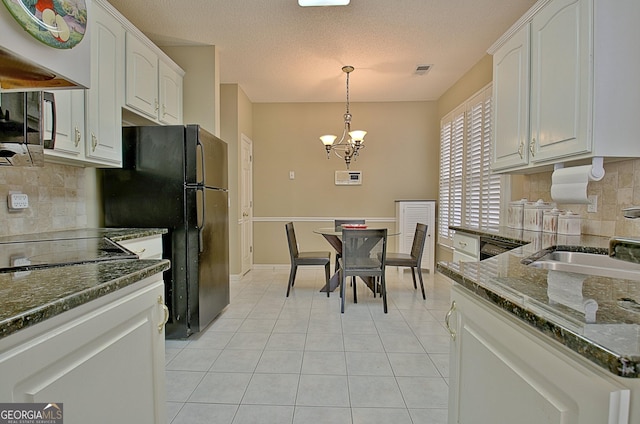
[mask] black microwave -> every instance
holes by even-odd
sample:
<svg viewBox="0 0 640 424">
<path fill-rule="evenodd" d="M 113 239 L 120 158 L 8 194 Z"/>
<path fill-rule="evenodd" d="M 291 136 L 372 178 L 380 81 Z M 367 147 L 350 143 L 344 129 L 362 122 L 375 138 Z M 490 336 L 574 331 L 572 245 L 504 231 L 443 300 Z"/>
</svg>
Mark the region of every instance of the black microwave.
<svg viewBox="0 0 640 424">
<path fill-rule="evenodd" d="M 37 91 L 31 92 L 6 92 L 0 93 L 0 166 L 44 166 L 44 148 L 53 148 L 55 140 L 55 101 L 52 93 Z M 44 127 L 43 113 L 45 105 L 51 107 L 53 119 L 52 118 L 51 139 L 44 140 Z"/>
</svg>

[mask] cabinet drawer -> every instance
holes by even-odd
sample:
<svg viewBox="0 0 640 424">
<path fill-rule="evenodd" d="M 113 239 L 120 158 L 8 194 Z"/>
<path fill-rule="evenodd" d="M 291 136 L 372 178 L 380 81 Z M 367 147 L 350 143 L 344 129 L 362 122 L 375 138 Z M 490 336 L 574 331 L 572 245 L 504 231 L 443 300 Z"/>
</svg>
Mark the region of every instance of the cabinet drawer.
<svg viewBox="0 0 640 424">
<path fill-rule="evenodd" d="M 455 250 L 466 254 L 467 255 L 471 256 L 477 260 L 479 259 L 479 237 L 477 236 L 461 233 L 456 232 L 453 237 L 453 246 Z"/>
<path fill-rule="evenodd" d="M 154 235 L 150 236 L 117 242 L 122 246 L 139 256 L 140 259 L 161 259 L 163 250 L 162 247 L 162 235 Z"/>
</svg>

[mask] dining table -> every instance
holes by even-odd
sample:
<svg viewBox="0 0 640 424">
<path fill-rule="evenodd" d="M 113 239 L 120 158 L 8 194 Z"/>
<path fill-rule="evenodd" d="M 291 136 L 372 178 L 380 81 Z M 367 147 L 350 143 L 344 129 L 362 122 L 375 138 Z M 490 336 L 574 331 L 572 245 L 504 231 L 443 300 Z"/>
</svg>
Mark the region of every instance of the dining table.
<svg viewBox="0 0 640 424">
<path fill-rule="evenodd" d="M 385 226 L 373 226 L 367 225 L 356 224 L 352 225 L 343 225 L 341 229 L 334 226 L 317 228 L 312 232 L 322 235 L 328 243 L 332 246 L 335 251 L 336 255 L 342 255 L 342 229 L 387 229 L 387 237 L 392 236 L 396 236 L 400 234 L 394 227 L 390 228 Z M 328 284 L 326 284 L 319 290 L 324 293 L 328 290 L 332 292 L 340 285 L 340 277 L 339 268 L 336 266 L 334 273 L 331 277 Z M 375 291 L 375 283 L 372 278 L 367 277 L 367 278 L 360 277 L 371 290 Z"/>
</svg>

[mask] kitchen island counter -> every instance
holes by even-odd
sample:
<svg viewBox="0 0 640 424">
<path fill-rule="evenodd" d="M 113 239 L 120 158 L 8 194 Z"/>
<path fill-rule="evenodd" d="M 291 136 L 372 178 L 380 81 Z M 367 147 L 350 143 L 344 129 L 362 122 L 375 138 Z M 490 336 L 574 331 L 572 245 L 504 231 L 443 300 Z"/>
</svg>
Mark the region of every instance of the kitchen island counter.
<svg viewBox="0 0 640 424">
<path fill-rule="evenodd" d="M 522 260 L 544 249 L 551 249 L 599 253 L 607 253 L 609 238 L 593 236 L 574 236 L 562 238 L 545 238 L 544 233 L 530 232 L 505 228 L 477 229 L 456 226 L 456 230 L 478 235 L 529 242 L 523 246 L 480 262 L 438 263 L 438 270 L 475 295 L 487 301 L 584 358 L 618 376 L 630 378 L 640 378 L 640 313 L 632 307 L 630 300 L 640 303 L 640 280 L 625 280 L 539 269 L 522 264 Z"/>
</svg>

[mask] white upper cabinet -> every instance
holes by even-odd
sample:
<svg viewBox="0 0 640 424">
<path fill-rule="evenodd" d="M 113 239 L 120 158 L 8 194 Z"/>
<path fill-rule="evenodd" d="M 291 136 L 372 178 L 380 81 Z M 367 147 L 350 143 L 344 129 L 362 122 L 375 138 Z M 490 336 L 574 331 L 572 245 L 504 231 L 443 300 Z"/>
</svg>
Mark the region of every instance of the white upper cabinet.
<svg viewBox="0 0 640 424">
<path fill-rule="evenodd" d="M 155 122 L 163 124 L 182 124 L 182 97 L 183 71 L 156 49 L 154 50 L 148 42 L 139 35 L 132 32 L 127 32 L 126 39 L 126 106 L 132 111 Z"/>
<path fill-rule="evenodd" d="M 494 170 L 524 165 L 528 164 L 529 116 L 529 69 L 530 47 L 530 25 L 526 24 L 505 43 L 493 56 L 493 97 L 494 101 L 493 122 L 492 164 Z"/>
<path fill-rule="evenodd" d="M 85 94 L 84 90 L 58 90 L 51 93 L 54 95 L 56 106 L 56 131 L 54 149 L 45 149 L 44 151 L 46 160 L 56 162 L 69 162 L 84 161 L 85 157 Z M 45 128 L 51 128 L 51 122 L 53 118 L 48 108 L 44 116 Z M 50 138 L 50 134 L 47 131 L 44 138 Z"/>
<path fill-rule="evenodd" d="M 125 33 L 124 28 L 111 12 L 107 11 L 100 3 L 94 1 L 92 11 L 92 41 L 91 64 L 91 88 L 87 90 L 86 105 L 87 130 L 86 157 L 104 166 L 111 167 L 120 167 L 122 162 L 122 136 L 121 132 L 122 120 L 122 89 L 124 85 L 124 53 Z"/>
<path fill-rule="evenodd" d="M 168 65 L 166 62 L 160 61 L 159 66 L 159 85 L 160 107 L 158 118 L 164 124 L 174 125 L 183 123 L 183 73 L 177 71 Z"/>
<path fill-rule="evenodd" d="M 158 84 L 158 58 L 154 51 L 134 35 L 129 32 L 126 35 L 126 104 L 131 107 L 153 119 L 157 117 L 159 107 Z"/>
<path fill-rule="evenodd" d="M 533 19 L 531 25 L 531 81 L 530 140 L 529 149 L 531 162 L 538 162 L 591 151 L 592 144 L 588 132 L 590 96 L 590 80 L 591 22 L 592 8 L 589 1 L 569 0 L 555 0 L 543 8 Z"/>
<path fill-rule="evenodd" d="M 610 2 L 595 0 L 539 0 L 489 51 L 494 57 L 494 137 L 492 169 L 499 172 L 514 171 L 533 172 L 541 166 L 561 162 L 587 159 L 596 156 L 624 158 L 640 156 L 640 144 L 634 139 L 635 121 L 640 113 L 640 89 L 635 80 L 640 70 L 640 54 L 635 44 L 640 37 L 637 20 L 640 15 L 640 2 L 629 0 Z"/>
</svg>

